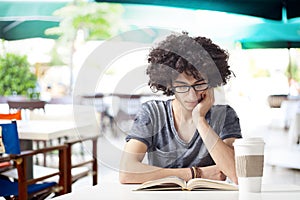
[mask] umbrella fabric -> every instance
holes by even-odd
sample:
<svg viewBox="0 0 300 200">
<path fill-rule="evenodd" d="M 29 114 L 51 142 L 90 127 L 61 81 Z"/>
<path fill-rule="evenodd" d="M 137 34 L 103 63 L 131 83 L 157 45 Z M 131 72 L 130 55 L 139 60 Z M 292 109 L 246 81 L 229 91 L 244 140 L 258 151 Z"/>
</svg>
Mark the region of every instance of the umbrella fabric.
<svg viewBox="0 0 300 200">
<path fill-rule="evenodd" d="M 287 49 L 294 48 L 300 48 L 300 42 L 290 41 L 268 41 L 254 42 L 248 41 L 250 42 L 241 42 L 241 45 L 242 49 L 256 49 L 275 48 L 289 48 Z"/>
<path fill-rule="evenodd" d="M 174 0 L 170 1 L 160 0 L 106 0 L 94 0 L 97 2 L 104 2 L 127 3 L 153 5 L 154 5 L 185 8 L 194 9 L 213 10 L 218 11 L 242 14 L 270 19 L 275 20 L 289 19 L 293 18 L 300 17 L 300 0 L 237 0 L 191 0 L 187 1 L 181 0 Z"/>
<path fill-rule="evenodd" d="M 185 30 L 192 34 L 200 35 L 209 37 L 214 41 L 223 45 L 227 45 L 234 48 L 236 47 L 235 42 L 241 43 L 242 48 L 286 48 L 290 47 L 293 48 L 298 47 L 300 40 L 300 19 L 295 19 L 287 21 L 278 21 L 244 15 L 211 11 L 183 9 L 158 6 L 127 4 L 123 6 L 125 7 L 124 17 L 124 21 L 131 25 L 136 25 L 136 27 L 152 27 L 155 31 L 155 27 L 162 27 L 179 32 Z M 145 37 L 139 37 L 133 36 L 132 40 L 145 40 L 145 38 L 149 39 L 149 37 Z M 143 41 L 147 43 L 152 41 Z"/>
<path fill-rule="evenodd" d="M 243 49 L 264 48 L 300 48 L 300 24 L 298 20 L 298 22 L 290 23 L 277 22 L 265 20 L 264 23 L 262 23 L 250 26 L 246 29 L 245 35 L 241 38 L 239 40 Z"/>
<path fill-rule="evenodd" d="M 58 37 L 54 35 L 47 35 L 43 32 L 47 29 L 59 25 L 59 22 L 52 21 L 34 20 L 26 20 L 25 18 L 25 21 L 12 20 L 6 21 L 0 21 L 0 30 L 1 28 L 0 38 L 7 40 L 15 40 L 31 38 L 39 37 L 44 38 L 48 38 L 55 39 Z"/>
<path fill-rule="evenodd" d="M 54 1 L 46 0 L 34 1 L 26 0 L 22 1 L 18 0 L 0 0 L 0 38 L 7 40 L 14 40 L 30 38 L 38 37 L 47 38 L 57 38 L 57 36 L 49 35 L 44 34 L 45 30 L 51 27 L 58 26 L 60 19 L 57 17 L 51 15 L 56 10 L 66 5 L 70 1 L 66 0 Z"/>
</svg>

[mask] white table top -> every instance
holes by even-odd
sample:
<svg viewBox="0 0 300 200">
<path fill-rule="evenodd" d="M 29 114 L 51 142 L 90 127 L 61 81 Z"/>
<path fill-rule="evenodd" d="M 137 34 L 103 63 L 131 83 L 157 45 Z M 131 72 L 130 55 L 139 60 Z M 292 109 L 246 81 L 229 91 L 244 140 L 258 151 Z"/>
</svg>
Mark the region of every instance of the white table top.
<svg viewBox="0 0 300 200">
<path fill-rule="evenodd" d="M 70 135 L 75 133 L 76 127 L 76 126 L 74 122 L 66 121 L 64 121 L 42 120 L 30 120 L 26 121 L 17 121 L 19 136 L 20 139 L 39 140 L 49 140 L 54 139 L 65 136 L 70 136 Z"/>
<path fill-rule="evenodd" d="M 42 120 L 19 120 L 21 121 L 17 121 L 18 130 L 19 134 L 19 138 L 23 140 L 48 140 L 55 139 L 60 137 L 69 136 L 78 136 L 78 130 L 89 127 L 89 124 L 83 124 L 79 125 L 74 122 L 70 121 Z M 10 121 L 8 120 L 1 120 L 1 123 L 10 123 Z"/>
<path fill-rule="evenodd" d="M 186 199 L 191 200 L 195 199 L 208 200 L 218 200 L 222 199 L 235 200 L 281 200 L 285 199 L 292 200 L 299 200 L 300 194 L 300 186 L 294 185 L 263 185 L 262 193 L 240 193 L 237 191 L 217 191 L 213 190 L 209 191 L 133 191 L 133 189 L 137 188 L 137 185 L 123 185 L 119 183 L 115 182 L 102 182 L 98 185 L 94 186 L 88 186 L 81 189 L 75 191 L 71 193 L 54 198 L 56 200 L 67 200 L 82 199 L 97 200 L 101 199 L 132 200 L 136 199 L 141 200 L 164 200 L 168 199 L 177 200 L 181 200 Z"/>
</svg>

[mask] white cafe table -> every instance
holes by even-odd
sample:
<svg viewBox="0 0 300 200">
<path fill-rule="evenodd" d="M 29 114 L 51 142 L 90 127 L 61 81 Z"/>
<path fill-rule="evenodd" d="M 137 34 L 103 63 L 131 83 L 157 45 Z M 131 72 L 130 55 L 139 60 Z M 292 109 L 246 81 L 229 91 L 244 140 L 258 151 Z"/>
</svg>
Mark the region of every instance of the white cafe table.
<svg viewBox="0 0 300 200">
<path fill-rule="evenodd" d="M 19 135 L 20 140 L 41 140 L 46 141 L 66 136 L 72 136 L 77 133 L 74 132 L 77 127 L 77 126 L 74 122 L 70 121 L 66 121 L 44 120 L 27 120 L 22 121 L 22 120 L 17 122 Z"/>
<path fill-rule="evenodd" d="M 102 199 L 117 200 L 165 200 L 169 199 L 174 200 L 181 200 L 185 199 L 190 200 L 221 200 L 219 199 L 228 200 L 300 200 L 300 186 L 296 185 L 263 185 L 262 193 L 240 193 L 237 191 L 218 191 L 214 190 L 206 191 L 133 191 L 138 185 L 123 185 L 117 182 L 100 182 L 100 184 L 95 186 L 84 187 L 75 191 L 71 193 L 56 197 L 52 200 L 79 200 L 83 199 L 96 200 Z"/>
<path fill-rule="evenodd" d="M 60 137 L 69 136 L 76 136 L 76 131 L 78 128 L 82 128 L 88 126 L 88 124 L 82 125 L 78 125 L 71 121 L 53 120 L 17 120 L 17 124 L 19 135 L 19 139 L 22 140 L 38 140 L 47 141 L 52 139 L 56 139 Z M 12 121 L 8 120 L 0 120 L 0 123 L 9 123 Z"/>
</svg>

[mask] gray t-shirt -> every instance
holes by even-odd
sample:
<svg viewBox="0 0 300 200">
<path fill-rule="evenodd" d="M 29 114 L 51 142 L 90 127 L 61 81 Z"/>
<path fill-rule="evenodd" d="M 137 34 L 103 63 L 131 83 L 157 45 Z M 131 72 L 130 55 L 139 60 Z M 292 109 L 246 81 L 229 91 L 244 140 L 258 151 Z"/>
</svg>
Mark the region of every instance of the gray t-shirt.
<svg viewBox="0 0 300 200">
<path fill-rule="evenodd" d="M 197 130 L 189 143 L 187 143 L 180 138 L 175 128 L 172 110 L 172 100 L 163 101 L 157 100 L 151 100 L 142 104 L 141 108 L 136 116 L 131 130 L 125 140 L 136 139 L 146 144 L 148 148 L 147 151 L 149 164 L 155 166 L 167 168 L 179 168 L 195 166 L 199 166 L 201 167 L 215 164 L 203 142 Z M 241 131 L 238 117 L 235 111 L 229 105 L 214 105 L 209 111 L 206 116 L 206 120 L 214 130 L 220 137 L 223 140 L 227 138 L 241 138 Z"/>
</svg>

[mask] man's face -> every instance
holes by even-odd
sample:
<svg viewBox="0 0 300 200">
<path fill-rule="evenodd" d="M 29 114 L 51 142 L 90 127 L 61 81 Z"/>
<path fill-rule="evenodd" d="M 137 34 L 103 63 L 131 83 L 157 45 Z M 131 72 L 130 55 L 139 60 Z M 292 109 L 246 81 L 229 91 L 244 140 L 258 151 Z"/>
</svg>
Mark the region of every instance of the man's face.
<svg viewBox="0 0 300 200">
<path fill-rule="evenodd" d="M 202 94 L 207 90 L 208 86 L 207 81 L 201 78 L 202 79 L 196 79 L 192 76 L 190 76 L 185 73 L 180 73 L 178 77 L 174 80 L 172 85 L 175 95 L 176 100 L 178 100 L 182 106 L 184 108 L 187 110 L 192 111 L 195 107 L 202 99 Z"/>
</svg>

